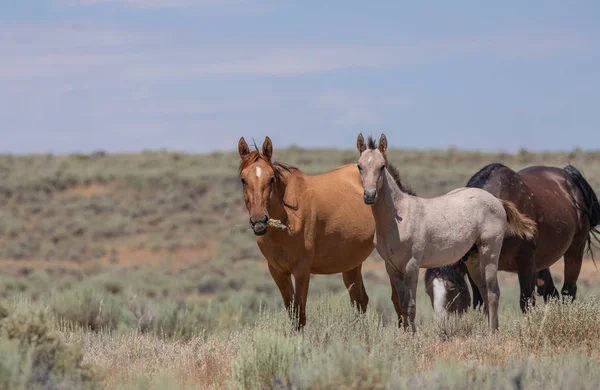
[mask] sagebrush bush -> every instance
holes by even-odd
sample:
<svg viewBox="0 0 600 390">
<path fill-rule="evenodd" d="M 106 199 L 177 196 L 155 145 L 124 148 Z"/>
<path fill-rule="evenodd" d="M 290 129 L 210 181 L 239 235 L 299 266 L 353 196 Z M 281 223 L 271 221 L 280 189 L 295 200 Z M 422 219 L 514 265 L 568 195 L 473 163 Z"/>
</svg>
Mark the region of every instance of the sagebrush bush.
<svg viewBox="0 0 600 390">
<path fill-rule="evenodd" d="M 41 311 L 23 310 L 10 310 L 0 305 L 0 388 L 7 389 L 90 389 L 101 388 L 101 380 L 100 371 L 96 368 L 83 363 L 83 351 L 77 346 L 65 344 L 59 333 L 54 330 L 52 321 Z"/>
</svg>

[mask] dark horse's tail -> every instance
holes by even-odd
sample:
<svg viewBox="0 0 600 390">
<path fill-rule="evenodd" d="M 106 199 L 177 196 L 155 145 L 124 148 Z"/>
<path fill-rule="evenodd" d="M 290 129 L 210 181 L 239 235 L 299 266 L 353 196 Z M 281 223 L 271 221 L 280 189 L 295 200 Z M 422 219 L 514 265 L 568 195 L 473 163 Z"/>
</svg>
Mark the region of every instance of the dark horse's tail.
<svg viewBox="0 0 600 390">
<path fill-rule="evenodd" d="M 598 236 L 600 232 L 598 228 L 600 224 L 600 203 L 595 192 L 579 170 L 570 164 L 564 168 L 564 170 L 574 183 L 575 182 L 582 193 L 584 200 L 584 204 L 580 204 L 575 199 L 574 202 L 576 207 L 588 218 L 590 226 L 590 232 L 588 238 L 588 249 L 593 259 L 592 244 L 592 238 L 600 243 Z"/>
</svg>

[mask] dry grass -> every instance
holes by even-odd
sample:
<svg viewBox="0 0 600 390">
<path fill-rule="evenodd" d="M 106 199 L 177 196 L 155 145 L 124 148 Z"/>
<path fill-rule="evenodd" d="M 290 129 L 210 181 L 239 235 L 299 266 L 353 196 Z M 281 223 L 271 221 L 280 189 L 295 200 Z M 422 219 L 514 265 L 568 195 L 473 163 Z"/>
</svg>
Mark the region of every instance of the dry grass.
<svg viewBox="0 0 600 390">
<path fill-rule="evenodd" d="M 63 329 L 66 342 L 84 346 L 84 362 L 103 368 L 105 388 L 136 388 L 142 383 L 150 388 L 280 388 L 393 388 L 419 384 L 425 388 L 505 388 L 518 379 L 528 388 L 573 386 L 577 388 L 591 388 L 589 380 L 600 379 L 599 371 L 585 372 L 589 365 L 597 369 L 600 350 L 600 304 L 591 298 L 568 306 L 557 302 L 547 305 L 541 305 L 526 317 L 505 312 L 501 319 L 502 328 L 496 335 L 488 332 L 485 319 L 480 313 L 472 312 L 461 318 L 452 317 L 446 323 L 435 323 L 428 319 L 422 320 L 415 335 L 398 329 L 374 310 L 361 317 L 352 311 L 345 300 L 329 295 L 316 300 L 309 308 L 309 315 L 312 320 L 303 332 L 295 332 L 285 312 L 279 311 L 263 313 L 255 324 L 232 331 L 209 335 L 199 335 L 186 342 L 130 332 L 118 336 L 105 333 L 93 333 Z M 572 377 L 572 370 L 585 371 L 580 377 Z"/>
</svg>

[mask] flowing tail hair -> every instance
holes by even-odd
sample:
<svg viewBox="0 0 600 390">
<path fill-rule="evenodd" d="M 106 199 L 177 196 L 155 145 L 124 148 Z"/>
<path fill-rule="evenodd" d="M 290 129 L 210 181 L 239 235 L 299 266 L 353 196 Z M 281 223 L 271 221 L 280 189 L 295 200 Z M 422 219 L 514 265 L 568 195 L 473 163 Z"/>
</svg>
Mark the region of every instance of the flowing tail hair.
<svg viewBox="0 0 600 390">
<path fill-rule="evenodd" d="M 517 236 L 527 240 L 532 239 L 536 233 L 536 223 L 528 217 L 520 213 L 514 204 L 510 201 L 500 200 L 503 206 L 507 217 L 507 234 L 513 236 Z"/>
<path fill-rule="evenodd" d="M 574 198 L 573 201 L 576 207 L 588 218 L 590 226 L 590 231 L 588 237 L 588 251 L 594 260 L 592 248 L 592 238 L 598 243 L 600 243 L 598 236 L 600 232 L 598 228 L 600 224 L 600 202 L 599 202 L 596 194 L 588 182 L 577 168 L 569 164 L 563 169 L 580 190 L 584 200 L 584 204 L 580 204 Z"/>
</svg>

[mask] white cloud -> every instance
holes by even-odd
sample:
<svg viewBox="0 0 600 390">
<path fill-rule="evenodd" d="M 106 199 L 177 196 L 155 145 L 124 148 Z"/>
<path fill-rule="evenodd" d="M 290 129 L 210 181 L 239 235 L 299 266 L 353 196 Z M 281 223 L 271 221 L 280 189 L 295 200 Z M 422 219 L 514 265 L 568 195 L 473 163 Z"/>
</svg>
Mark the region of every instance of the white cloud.
<svg viewBox="0 0 600 390">
<path fill-rule="evenodd" d="M 84 134 L 81 142 L 105 147 L 109 143 L 130 142 L 130 138 L 116 137 L 121 130 L 138 136 L 152 129 L 156 140 L 181 128 L 193 135 L 180 141 L 183 146 L 194 137 L 194 129 L 203 134 L 218 134 L 228 137 L 248 126 L 260 126 L 279 115 L 270 125 L 274 127 L 295 120 L 279 113 L 281 100 L 304 100 L 306 112 L 295 112 L 299 117 L 315 115 L 315 110 L 325 114 L 332 125 L 342 127 L 381 124 L 383 109 L 407 103 L 379 96 L 366 96 L 346 91 L 326 91 L 311 100 L 310 91 L 303 96 L 284 96 L 285 86 L 273 91 L 256 87 L 243 87 L 244 81 L 267 86 L 277 78 L 289 78 L 363 68 L 376 69 L 443 60 L 447 56 L 469 54 L 518 60 L 557 55 L 584 47 L 590 43 L 563 38 L 505 37 L 426 41 L 394 45 L 290 44 L 283 45 L 243 44 L 194 43 L 190 38 L 182 41 L 175 31 L 158 33 L 117 27 L 73 23 L 69 25 L 17 25 L 3 24 L 0 28 L 0 121 L 3 132 L 54 132 L 61 135 L 56 142 L 70 139 L 65 133 Z M 53 138 L 45 134 L 13 145 L 27 145 L 27 150 L 46 147 Z M 197 90 L 187 96 L 178 94 L 183 85 Z M 95 137 L 85 136 L 86 132 L 96 131 Z M 230 90 L 221 92 L 225 83 Z M 239 88 L 231 87 L 241 80 Z M 6 142 L 1 148 L 12 148 Z"/>
<path fill-rule="evenodd" d="M 314 105 L 319 109 L 327 113 L 330 117 L 332 125 L 344 128 L 359 126 L 363 126 L 378 125 L 384 122 L 380 111 L 395 107 L 403 106 L 409 104 L 409 100 L 402 100 L 380 96 L 367 96 L 354 94 L 337 90 L 328 90 L 317 95 L 313 101 Z"/>
<path fill-rule="evenodd" d="M 93 6 L 107 4 L 117 4 L 131 8 L 142 9 L 171 8 L 194 7 L 230 8 L 240 8 L 243 10 L 256 10 L 262 6 L 259 2 L 251 0 L 54 0 L 54 3 L 61 6 Z"/>
</svg>

